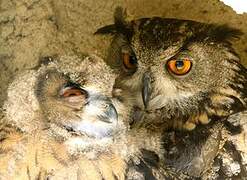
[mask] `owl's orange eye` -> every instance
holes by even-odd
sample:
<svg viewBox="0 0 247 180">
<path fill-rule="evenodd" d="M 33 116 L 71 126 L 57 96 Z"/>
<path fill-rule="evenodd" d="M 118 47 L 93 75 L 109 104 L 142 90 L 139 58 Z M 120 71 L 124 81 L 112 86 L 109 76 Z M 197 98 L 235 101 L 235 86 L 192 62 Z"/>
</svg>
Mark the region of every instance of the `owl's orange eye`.
<svg viewBox="0 0 247 180">
<path fill-rule="evenodd" d="M 167 66 L 169 71 L 176 75 L 184 75 L 188 73 L 191 69 L 192 63 L 189 59 L 185 58 L 181 58 L 183 59 L 174 59 L 170 60 L 167 62 Z"/>
<path fill-rule="evenodd" d="M 126 69 L 128 69 L 132 70 L 136 69 L 137 65 L 137 60 L 135 56 L 128 53 L 124 53 L 122 54 L 123 56 L 123 63 Z"/>
</svg>

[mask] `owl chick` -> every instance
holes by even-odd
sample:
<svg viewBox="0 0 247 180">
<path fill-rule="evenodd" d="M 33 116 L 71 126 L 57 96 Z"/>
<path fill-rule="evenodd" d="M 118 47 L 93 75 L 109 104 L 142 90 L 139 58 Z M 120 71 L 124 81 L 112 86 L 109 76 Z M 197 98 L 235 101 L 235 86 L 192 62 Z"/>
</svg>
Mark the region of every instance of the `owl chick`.
<svg viewBox="0 0 247 180">
<path fill-rule="evenodd" d="M 146 119 L 150 119 L 150 125 L 165 128 L 185 129 L 190 130 L 194 129 L 198 123 L 207 124 L 213 117 L 226 117 L 237 112 L 244 111 L 247 107 L 247 69 L 240 64 L 238 56 L 231 47 L 230 40 L 239 36 L 242 32 L 224 25 L 217 25 L 201 23 L 193 21 L 157 17 L 149 18 L 143 18 L 131 21 L 127 21 L 125 17 L 126 16 L 121 8 L 117 8 L 114 17 L 116 22 L 112 25 L 106 26 L 99 29 L 95 34 L 113 34 L 114 36 L 106 59 L 108 64 L 119 74 L 115 86 L 120 87 L 129 92 L 136 101 L 136 106 L 141 109 L 145 109 L 145 115 Z"/>
<path fill-rule="evenodd" d="M 158 154 L 162 154 L 161 133 L 157 131 L 151 134 L 149 129 L 139 128 L 129 128 L 129 115 L 131 111 L 132 103 L 127 99 L 113 95 L 112 94 L 114 81 L 116 76 L 103 61 L 103 60 L 95 56 L 84 56 L 80 58 L 68 56 L 64 56 L 57 60 L 41 66 L 36 70 L 30 70 L 23 73 L 16 78 L 9 87 L 8 92 L 8 98 L 4 104 L 4 116 L 0 122 L 0 179 L 75 179 L 100 180 L 104 179 L 108 180 L 119 179 L 148 179 L 150 178 L 163 179 L 170 176 L 168 172 L 163 169 L 162 161 Z"/>
<path fill-rule="evenodd" d="M 112 146 L 115 139 L 121 138 L 125 129 L 122 118 L 127 118 L 128 110 L 118 113 L 111 97 L 111 91 L 114 80 L 114 77 L 104 63 L 99 58 L 92 56 L 81 59 L 73 57 L 62 57 L 59 61 L 51 63 L 36 70 L 31 70 L 24 73 L 14 80 L 9 88 L 8 99 L 4 106 L 5 112 L 5 117 L 1 122 L 1 152 L 0 175 L 1 179 L 32 179 L 39 178 L 43 179 L 50 177 L 57 179 L 69 178 L 70 179 L 101 179 L 100 169 L 104 177 L 113 172 L 117 177 L 121 178 L 119 171 L 124 171 L 125 163 L 119 159 L 118 154 L 113 155 L 115 150 Z M 118 168 L 110 169 L 115 162 Z M 107 151 L 110 155 L 102 154 Z M 93 164 L 97 162 L 97 166 Z"/>
</svg>

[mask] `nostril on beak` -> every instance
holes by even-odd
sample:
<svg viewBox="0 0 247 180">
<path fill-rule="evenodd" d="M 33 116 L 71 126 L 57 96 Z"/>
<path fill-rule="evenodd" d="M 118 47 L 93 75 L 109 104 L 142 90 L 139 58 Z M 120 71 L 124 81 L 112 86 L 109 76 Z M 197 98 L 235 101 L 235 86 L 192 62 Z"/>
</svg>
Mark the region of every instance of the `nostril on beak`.
<svg viewBox="0 0 247 180">
<path fill-rule="evenodd" d="M 118 114 L 116 109 L 112 103 L 108 103 L 106 106 L 106 110 L 105 110 L 104 114 L 99 117 L 100 120 L 107 123 L 113 123 L 117 121 L 118 119 Z"/>
<path fill-rule="evenodd" d="M 143 78 L 143 82 L 142 93 L 142 97 L 145 108 L 147 108 L 150 98 L 151 92 L 151 78 L 148 72 L 146 72 L 145 74 L 144 72 Z"/>
</svg>

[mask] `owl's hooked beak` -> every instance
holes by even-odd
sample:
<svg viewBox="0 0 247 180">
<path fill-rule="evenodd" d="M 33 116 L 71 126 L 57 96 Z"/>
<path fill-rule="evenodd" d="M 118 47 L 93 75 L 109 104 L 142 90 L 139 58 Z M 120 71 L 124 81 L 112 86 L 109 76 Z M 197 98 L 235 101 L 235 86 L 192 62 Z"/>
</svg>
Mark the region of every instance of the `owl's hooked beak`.
<svg viewBox="0 0 247 180">
<path fill-rule="evenodd" d="M 69 127 L 74 131 L 83 134 L 85 134 L 90 137 L 101 139 L 102 138 L 111 136 L 116 130 L 118 125 L 118 115 L 117 111 L 110 98 L 107 97 L 97 92 L 89 91 L 91 90 L 83 89 L 88 93 L 87 102 L 84 107 L 81 115 L 78 116 L 82 119 L 78 122 L 71 123 Z"/>
<path fill-rule="evenodd" d="M 143 76 L 142 83 L 143 81 L 142 92 L 142 97 L 145 108 L 146 109 L 148 105 L 150 99 L 151 93 L 151 78 L 149 73 L 147 72 L 145 72 Z"/>
<path fill-rule="evenodd" d="M 113 122 L 118 120 L 118 114 L 116 110 L 116 109 L 112 103 L 108 103 L 107 105 L 106 103 L 106 110 L 105 110 L 103 115 L 100 115 L 98 116 L 101 121 L 108 123 L 115 123 Z"/>
<path fill-rule="evenodd" d="M 117 122 L 118 118 L 118 114 L 116 109 L 114 105 L 112 103 L 110 99 L 105 96 L 104 96 L 100 94 L 89 93 L 89 95 L 88 102 L 86 106 L 92 110 L 90 111 L 95 111 L 96 112 L 91 112 L 93 116 L 94 113 L 99 118 L 97 119 L 106 123 L 113 123 Z"/>
</svg>

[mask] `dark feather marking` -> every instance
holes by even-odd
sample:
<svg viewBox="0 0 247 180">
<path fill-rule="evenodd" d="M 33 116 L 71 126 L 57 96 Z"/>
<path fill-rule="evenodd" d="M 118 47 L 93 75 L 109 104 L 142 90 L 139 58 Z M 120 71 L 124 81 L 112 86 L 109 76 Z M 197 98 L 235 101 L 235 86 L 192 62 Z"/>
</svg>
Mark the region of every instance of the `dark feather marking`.
<svg viewBox="0 0 247 180">
<path fill-rule="evenodd" d="M 8 138 L 5 137 L 1 137 L 0 139 L 0 143 L 1 143 Z"/>
<path fill-rule="evenodd" d="M 242 83 L 241 81 L 235 80 L 233 80 L 235 81 L 229 84 L 230 87 L 241 95 L 241 94 L 245 97 L 247 97 L 247 91 L 246 93 L 247 85 L 246 83 Z M 239 86 L 241 85 L 244 87 Z"/>
<path fill-rule="evenodd" d="M 37 180 L 42 180 L 41 177 L 42 172 L 40 171 L 36 178 L 34 179 Z"/>
<path fill-rule="evenodd" d="M 119 180 L 117 176 L 118 175 L 116 175 L 113 173 L 114 180 Z"/>
<path fill-rule="evenodd" d="M 245 105 L 242 105 L 246 107 L 244 108 L 247 109 L 247 70 L 243 65 L 238 62 L 233 60 L 229 60 L 229 63 L 238 68 L 239 69 L 234 69 L 233 67 L 232 71 L 234 71 L 235 75 L 234 79 L 232 81 L 229 85 L 232 89 L 238 92 L 241 96 L 241 100 L 244 101 Z"/>
<path fill-rule="evenodd" d="M 242 131 L 243 130 L 241 126 L 239 125 L 236 126 L 232 123 L 228 121 L 224 121 L 224 124 L 227 129 L 231 134 L 232 135 L 240 134 Z"/>
<path fill-rule="evenodd" d="M 144 176 L 146 180 L 156 180 L 155 176 L 153 175 L 152 171 L 148 166 L 143 160 L 140 160 L 140 163 L 137 165 L 136 166 L 139 172 L 143 172 L 142 173 Z"/>
<path fill-rule="evenodd" d="M 245 78 L 245 81 L 243 82 L 247 83 L 247 70 L 243 65 L 238 62 L 234 60 L 230 60 L 232 61 L 229 60 L 229 63 L 230 63 L 234 66 L 238 67 L 238 70 L 234 69 L 231 69 L 237 74 L 235 75 L 241 76 Z"/>
<path fill-rule="evenodd" d="M 234 102 L 235 103 L 231 104 L 231 110 L 233 110 L 235 114 L 236 113 L 242 111 L 246 109 L 245 105 L 243 104 L 239 98 L 232 95 L 228 96 L 226 96 L 234 100 Z"/>
<path fill-rule="evenodd" d="M 26 172 L 29 180 L 31 180 L 31 178 L 29 166 L 27 166 Z"/>
<path fill-rule="evenodd" d="M 130 169 L 136 169 L 134 170 L 142 174 L 145 180 L 156 180 L 155 176 L 154 176 L 150 167 L 141 159 L 140 158 L 140 162 L 138 164 L 136 163 L 132 160 L 128 163 L 128 167 L 127 172 L 129 168 Z M 124 177 L 127 179 L 128 179 L 128 176 Z M 126 171 L 126 175 L 128 174 Z"/>
<path fill-rule="evenodd" d="M 159 158 L 159 157 L 155 152 L 144 149 L 141 149 L 141 151 L 143 159 L 147 165 L 151 166 L 152 167 L 158 168 L 160 159 Z"/>
</svg>

